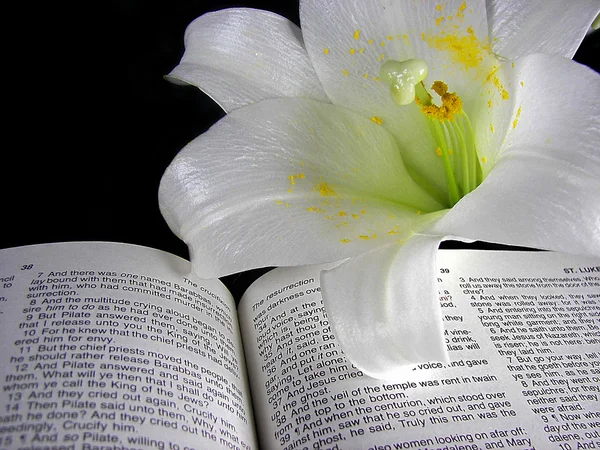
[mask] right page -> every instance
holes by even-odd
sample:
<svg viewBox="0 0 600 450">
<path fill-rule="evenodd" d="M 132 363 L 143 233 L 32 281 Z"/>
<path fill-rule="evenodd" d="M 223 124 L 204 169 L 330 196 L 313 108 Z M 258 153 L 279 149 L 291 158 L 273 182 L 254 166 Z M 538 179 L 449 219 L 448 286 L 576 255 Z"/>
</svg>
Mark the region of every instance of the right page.
<svg viewBox="0 0 600 450">
<path fill-rule="evenodd" d="M 600 447 L 600 260 L 546 252 L 513 252 L 462 250 L 440 250 L 438 255 L 439 295 L 451 363 L 431 362 L 407 369 L 406 378 L 387 383 L 372 379 L 353 366 L 344 356 L 333 335 L 321 300 L 318 267 L 274 269 L 252 285 L 240 302 L 239 313 L 261 448 L 306 449 L 431 449 L 460 450 L 497 448 L 574 450 Z"/>
</svg>

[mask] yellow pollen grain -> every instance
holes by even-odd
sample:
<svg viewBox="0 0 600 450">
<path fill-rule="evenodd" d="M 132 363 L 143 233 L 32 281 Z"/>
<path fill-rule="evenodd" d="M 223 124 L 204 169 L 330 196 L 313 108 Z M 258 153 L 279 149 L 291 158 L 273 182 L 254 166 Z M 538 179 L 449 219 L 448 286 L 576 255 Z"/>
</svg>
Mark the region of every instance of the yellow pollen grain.
<svg viewBox="0 0 600 450">
<path fill-rule="evenodd" d="M 295 185 L 295 176 L 293 175 L 289 175 L 288 180 L 289 178 L 290 185 Z"/>
<path fill-rule="evenodd" d="M 417 213 L 417 215 L 421 215 L 422 211 L 421 213 L 421 210 L 418 210 Z"/>
<path fill-rule="evenodd" d="M 379 55 L 378 60 L 380 62 L 385 58 L 385 54 L 383 53 Z"/>
<path fill-rule="evenodd" d="M 351 48 L 349 52 L 350 52 L 350 54 L 354 55 L 356 52 L 357 51 L 353 48 Z"/>
<path fill-rule="evenodd" d="M 367 41 L 369 45 L 373 44 L 374 42 L 374 40 L 372 39 L 370 39 Z"/>
<path fill-rule="evenodd" d="M 385 47 L 386 44 L 385 41 L 381 41 L 380 44 L 381 47 Z"/>
<path fill-rule="evenodd" d="M 409 45 L 410 44 L 408 35 L 404 34 L 401 35 L 401 36 L 406 45 Z"/>
<path fill-rule="evenodd" d="M 437 156 L 441 157 L 442 155 L 442 151 L 440 147 L 438 147 L 437 146 L 436 151 Z"/>
<path fill-rule="evenodd" d="M 374 81 L 379 82 L 380 80 L 380 78 L 378 77 L 374 77 L 373 79 Z"/>
<path fill-rule="evenodd" d="M 339 211 L 338 214 L 340 217 L 344 217 L 348 215 L 347 214 L 345 211 Z"/>
<path fill-rule="evenodd" d="M 360 38 L 360 33 L 361 33 L 359 29 L 357 29 L 354 33 L 353 37 L 356 41 L 357 40 Z"/>
<path fill-rule="evenodd" d="M 389 35 L 388 34 L 387 38 L 389 41 L 393 40 L 393 37 Z"/>
<path fill-rule="evenodd" d="M 495 131 L 495 129 L 492 123 L 490 123 L 490 129 L 491 133 L 494 133 Z"/>
<path fill-rule="evenodd" d="M 364 209 L 360 211 L 362 213 L 360 214 L 364 214 L 362 215 L 366 214 L 366 209 L 365 211 Z"/>
<path fill-rule="evenodd" d="M 363 78 L 368 79 L 369 77 L 369 76 L 366 72 L 363 76 Z"/>
<path fill-rule="evenodd" d="M 440 26 L 441 24 L 445 19 L 445 17 L 440 17 L 435 20 L 436 24 L 436 26 Z"/>
<path fill-rule="evenodd" d="M 359 53 L 364 53 L 365 49 L 361 47 L 359 50 Z"/>
<path fill-rule="evenodd" d="M 521 87 L 524 87 L 524 81 L 521 81 L 520 83 Z"/>
<path fill-rule="evenodd" d="M 355 219 L 358 219 L 359 217 L 359 215 L 354 213 L 352 213 L 352 217 Z"/>
<path fill-rule="evenodd" d="M 451 156 L 453 156 L 454 153 L 452 149 L 448 149 L 448 154 Z"/>
<path fill-rule="evenodd" d="M 482 163 L 486 164 L 485 163 L 487 162 L 487 158 L 486 157 L 482 157 L 481 159 Z"/>
<path fill-rule="evenodd" d="M 359 235 L 359 238 L 363 240 L 368 240 L 370 239 L 368 235 Z"/>
<path fill-rule="evenodd" d="M 345 239 L 341 239 L 340 242 L 346 244 L 351 242 L 351 240 L 349 239 L 343 238 Z"/>
<path fill-rule="evenodd" d="M 512 127 L 514 130 L 517 126 L 518 125 L 520 116 L 522 111 L 522 107 L 520 105 L 517 111 L 515 119 L 512 123 Z"/>
<path fill-rule="evenodd" d="M 511 64 L 511 66 L 514 70 L 515 66 L 515 63 L 513 62 Z"/>
<path fill-rule="evenodd" d="M 371 119 L 374 123 L 381 125 L 383 123 L 383 119 L 379 117 L 375 116 L 372 116 Z"/>
<path fill-rule="evenodd" d="M 325 48 L 323 52 L 324 52 L 325 55 L 328 55 L 330 51 L 329 48 Z"/>
<path fill-rule="evenodd" d="M 499 69 L 500 68 L 498 65 L 494 65 L 496 66 L 493 66 L 491 71 L 490 72 L 486 77 L 486 82 L 490 82 Z"/>
<path fill-rule="evenodd" d="M 491 99 L 487 102 L 489 108 L 491 108 L 493 105 L 493 103 Z"/>
<path fill-rule="evenodd" d="M 444 28 L 437 34 L 427 34 L 423 32 L 421 35 L 422 39 L 432 48 L 446 52 L 450 55 L 452 62 L 460 65 L 465 69 L 469 69 L 478 68 L 480 63 L 490 52 L 490 46 L 487 40 L 483 42 L 478 39 L 473 33 L 460 34 L 457 32 L 448 33 Z M 450 20 L 449 16 L 446 20 Z"/>
<path fill-rule="evenodd" d="M 283 205 L 284 202 L 281 200 L 276 200 L 276 203 L 279 205 Z"/>
<path fill-rule="evenodd" d="M 342 69 L 342 72 L 344 76 L 348 76 L 349 74 L 347 70 L 346 69 Z"/>
<path fill-rule="evenodd" d="M 321 196 L 331 196 L 336 195 L 336 193 L 329 183 L 325 182 L 320 182 L 312 189 L 319 192 Z"/>
</svg>

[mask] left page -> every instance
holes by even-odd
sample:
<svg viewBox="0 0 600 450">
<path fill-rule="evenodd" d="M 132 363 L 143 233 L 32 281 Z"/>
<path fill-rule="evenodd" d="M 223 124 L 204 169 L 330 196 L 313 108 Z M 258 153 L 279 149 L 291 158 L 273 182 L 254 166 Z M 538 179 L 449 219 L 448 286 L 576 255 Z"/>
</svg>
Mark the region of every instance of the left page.
<svg viewBox="0 0 600 450">
<path fill-rule="evenodd" d="M 200 280 L 191 275 L 189 262 L 168 253 L 140 246 L 111 243 L 64 243 L 40 245 L 0 250 L 0 448 L 94 449 L 109 448 L 176 450 L 213 448 L 244 449 L 257 448 L 248 387 L 234 300 L 219 280 Z"/>
</svg>

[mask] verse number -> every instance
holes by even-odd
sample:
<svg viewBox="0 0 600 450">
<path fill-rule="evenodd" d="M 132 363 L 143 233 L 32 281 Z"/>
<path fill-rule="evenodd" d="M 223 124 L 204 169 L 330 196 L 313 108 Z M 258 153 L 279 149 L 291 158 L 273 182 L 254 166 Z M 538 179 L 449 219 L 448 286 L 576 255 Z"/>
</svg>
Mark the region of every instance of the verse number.
<svg viewBox="0 0 600 450">
<path fill-rule="evenodd" d="M 446 274 L 450 273 L 450 270 L 447 268 L 440 268 L 439 271 L 440 269 L 440 273 L 444 273 Z"/>
<path fill-rule="evenodd" d="M 35 266 L 32 264 L 24 264 L 26 265 L 22 265 L 20 270 L 30 270 Z"/>
</svg>

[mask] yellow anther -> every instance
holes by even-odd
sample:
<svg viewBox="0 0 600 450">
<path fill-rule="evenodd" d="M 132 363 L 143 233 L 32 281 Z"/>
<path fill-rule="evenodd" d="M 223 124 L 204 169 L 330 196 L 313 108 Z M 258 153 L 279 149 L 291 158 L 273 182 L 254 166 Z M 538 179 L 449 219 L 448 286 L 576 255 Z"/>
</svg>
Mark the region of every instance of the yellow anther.
<svg viewBox="0 0 600 450">
<path fill-rule="evenodd" d="M 375 122 L 377 124 L 381 125 L 383 123 L 383 119 L 379 117 L 375 116 L 373 116 L 372 118 L 371 116 L 371 121 Z"/>
<path fill-rule="evenodd" d="M 444 82 L 440 81 L 435 81 L 432 86 L 431 89 L 435 92 L 441 97 L 448 92 L 448 87 Z"/>
<path fill-rule="evenodd" d="M 440 81 L 435 81 L 432 86 L 431 89 L 439 95 L 440 95 L 443 105 L 439 106 L 433 104 L 427 105 L 421 105 L 422 112 L 428 116 L 441 122 L 445 120 L 454 121 L 454 115 L 462 112 L 462 101 L 459 96 L 455 93 L 448 92 L 448 88 L 446 84 Z"/>
</svg>

